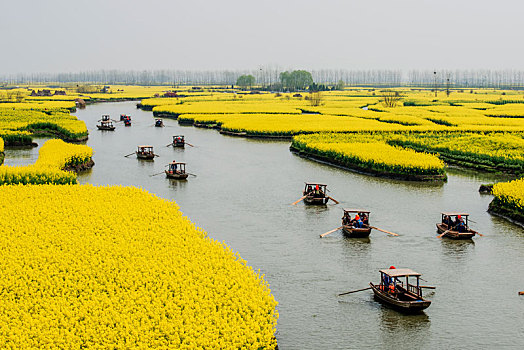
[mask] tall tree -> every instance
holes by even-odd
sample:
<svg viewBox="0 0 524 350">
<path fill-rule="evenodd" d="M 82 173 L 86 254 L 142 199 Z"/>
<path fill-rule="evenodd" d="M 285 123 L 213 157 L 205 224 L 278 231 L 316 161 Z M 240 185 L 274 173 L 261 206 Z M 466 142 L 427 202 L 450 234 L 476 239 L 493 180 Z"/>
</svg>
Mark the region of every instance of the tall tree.
<svg viewBox="0 0 524 350">
<path fill-rule="evenodd" d="M 291 91 L 300 90 L 304 90 L 312 84 L 313 84 L 313 79 L 311 73 L 307 71 L 303 70 L 297 70 L 290 72 L 287 71 L 280 73 L 280 80 L 284 88 Z"/>
<path fill-rule="evenodd" d="M 240 88 L 246 89 L 247 87 L 251 88 L 255 83 L 256 80 L 254 76 L 252 75 L 242 75 L 237 79 L 236 84 L 236 85 L 242 87 Z"/>
</svg>

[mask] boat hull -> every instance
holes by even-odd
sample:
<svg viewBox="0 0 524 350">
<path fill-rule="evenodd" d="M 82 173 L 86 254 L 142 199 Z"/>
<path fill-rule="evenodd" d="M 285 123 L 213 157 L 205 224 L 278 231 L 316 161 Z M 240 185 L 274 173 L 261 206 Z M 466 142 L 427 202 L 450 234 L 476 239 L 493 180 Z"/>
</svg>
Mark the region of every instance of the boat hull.
<svg viewBox="0 0 524 350">
<path fill-rule="evenodd" d="M 153 154 L 146 154 L 138 153 L 137 151 L 136 155 L 138 159 L 151 160 L 155 158 L 155 155 Z"/>
<path fill-rule="evenodd" d="M 97 127 L 99 130 L 110 131 L 114 131 L 115 129 L 114 125 L 113 127 L 110 127 L 97 125 Z"/>
<path fill-rule="evenodd" d="M 343 225 L 343 232 L 345 236 L 352 238 L 364 238 L 369 237 L 370 234 L 372 229 L 370 228 L 357 228 L 347 225 Z"/>
<path fill-rule="evenodd" d="M 310 196 L 306 196 L 304 200 L 304 203 L 310 205 L 326 205 L 329 199 L 330 198 L 324 197 L 318 197 Z"/>
<path fill-rule="evenodd" d="M 390 294 L 379 289 L 379 286 L 375 286 L 373 283 L 369 283 L 374 293 L 374 298 L 381 303 L 398 311 L 405 313 L 420 313 L 431 305 L 431 301 L 422 299 L 413 301 L 405 301 L 399 300 L 391 296 Z"/>
<path fill-rule="evenodd" d="M 179 147 L 183 148 L 185 147 L 185 143 L 173 143 L 173 147 Z"/>
<path fill-rule="evenodd" d="M 443 236 L 451 239 L 460 240 L 471 239 L 475 236 L 477 232 L 473 230 L 469 229 L 465 232 L 451 231 L 449 231 Z M 445 225 L 441 223 L 440 224 L 436 224 L 437 230 L 439 234 L 441 234 L 447 231 L 447 226 L 443 226 Z"/>
<path fill-rule="evenodd" d="M 165 170 L 166 176 L 167 178 L 181 180 L 187 179 L 187 178 L 189 174 L 185 173 L 184 174 L 170 173 L 169 171 Z"/>
</svg>

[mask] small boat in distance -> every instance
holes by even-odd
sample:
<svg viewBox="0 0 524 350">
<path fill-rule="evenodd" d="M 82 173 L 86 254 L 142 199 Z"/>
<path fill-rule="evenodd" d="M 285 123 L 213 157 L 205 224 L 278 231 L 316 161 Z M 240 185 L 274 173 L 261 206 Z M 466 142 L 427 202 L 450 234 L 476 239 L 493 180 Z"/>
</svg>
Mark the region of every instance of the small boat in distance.
<svg viewBox="0 0 524 350">
<path fill-rule="evenodd" d="M 370 211 L 365 210 L 361 209 L 343 209 L 344 213 L 342 219 L 342 226 L 343 232 L 347 237 L 354 238 L 365 238 L 369 236 L 371 232 L 372 228 L 368 226 L 369 224 L 369 217 Z M 351 213 L 356 213 L 355 217 L 351 219 Z M 360 226 L 359 222 L 362 222 L 361 228 Z"/>
<path fill-rule="evenodd" d="M 155 127 L 164 127 L 163 120 L 161 119 L 156 119 L 155 122 Z"/>
<path fill-rule="evenodd" d="M 306 204 L 313 205 L 325 205 L 329 201 L 330 197 L 326 195 L 327 189 L 327 185 L 323 184 L 313 183 L 306 183 L 303 191 L 304 201 Z"/>
<path fill-rule="evenodd" d="M 125 126 L 131 126 L 131 119 L 127 119 L 127 118 L 123 120 Z"/>
<path fill-rule="evenodd" d="M 125 114 L 121 114 L 120 117 L 120 121 L 125 121 L 123 120 L 127 119 L 131 120 L 131 116 Z"/>
<path fill-rule="evenodd" d="M 185 166 L 186 168 L 186 163 L 173 161 L 169 164 L 168 165 L 168 170 L 165 170 L 166 176 L 167 178 L 176 179 L 182 180 L 187 178 L 189 174 L 187 172 L 186 174 Z"/>
<path fill-rule="evenodd" d="M 185 146 L 185 142 L 184 135 L 174 135 L 173 137 L 173 141 L 172 143 L 173 147 L 180 147 L 184 148 Z"/>
<path fill-rule="evenodd" d="M 478 232 L 473 230 L 469 228 L 468 223 L 469 214 L 465 213 L 453 212 L 441 212 L 441 222 L 436 224 L 437 230 L 440 235 L 448 238 L 457 240 L 472 239 Z"/>
<path fill-rule="evenodd" d="M 101 120 L 98 121 L 110 121 L 111 119 L 110 120 L 110 115 L 102 115 L 102 116 Z"/>
<path fill-rule="evenodd" d="M 143 159 L 150 160 L 154 159 L 156 155 L 154 154 L 153 150 L 153 146 L 145 145 L 141 146 L 138 146 L 138 150 L 135 152 L 138 159 Z"/>
<path fill-rule="evenodd" d="M 98 126 L 97 124 L 97 128 L 100 130 L 113 131 L 115 130 L 115 126 L 113 124 L 111 120 L 102 120 Z"/>
<path fill-rule="evenodd" d="M 399 311 L 407 313 L 418 313 L 430 306 L 431 301 L 422 298 L 422 288 L 419 283 L 421 274 L 409 269 L 397 269 L 392 266 L 388 269 L 380 270 L 381 276 L 380 284 L 376 285 L 370 282 L 371 289 L 373 290 L 375 299 L 380 302 Z M 409 277 L 416 277 L 416 284 L 409 284 Z M 405 283 L 399 279 L 405 277 Z"/>
</svg>

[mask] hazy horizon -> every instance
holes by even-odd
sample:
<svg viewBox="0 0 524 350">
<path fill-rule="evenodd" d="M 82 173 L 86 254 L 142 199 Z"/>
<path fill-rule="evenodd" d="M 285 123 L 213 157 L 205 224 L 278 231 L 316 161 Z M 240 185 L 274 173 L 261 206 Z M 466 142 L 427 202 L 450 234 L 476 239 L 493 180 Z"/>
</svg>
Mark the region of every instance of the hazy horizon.
<svg viewBox="0 0 524 350">
<path fill-rule="evenodd" d="M 247 70 L 270 66 L 286 69 L 342 69 L 355 70 L 378 69 L 523 69 L 524 45 L 520 44 L 521 27 L 519 18 L 524 6 L 523 2 L 500 0 L 495 8 L 492 2 L 464 0 L 459 3 L 454 1 L 406 0 L 397 1 L 383 0 L 353 2 L 329 0 L 319 3 L 311 1 L 267 1 L 261 2 L 230 0 L 219 2 L 196 1 L 190 2 L 152 0 L 146 3 L 135 1 L 75 1 L 52 0 L 32 3 L 2 2 L 0 16 L 0 28 L 4 34 L 0 64 L 0 74 L 73 72 L 101 70 L 227 70 Z"/>
</svg>

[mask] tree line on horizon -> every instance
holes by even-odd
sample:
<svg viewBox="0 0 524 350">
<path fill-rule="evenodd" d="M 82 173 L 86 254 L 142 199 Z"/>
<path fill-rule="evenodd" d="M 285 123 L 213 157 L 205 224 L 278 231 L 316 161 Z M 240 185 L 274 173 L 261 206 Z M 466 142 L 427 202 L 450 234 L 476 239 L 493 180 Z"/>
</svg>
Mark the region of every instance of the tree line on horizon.
<svg viewBox="0 0 524 350">
<path fill-rule="evenodd" d="M 298 88 L 305 76 L 305 72 L 309 74 L 314 83 L 329 86 L 334 86 L 342 82 L 347 86 L 359 86 L 363 85 L 392 87 L 397 86 L 443 87 L 448 86 L 470 88 L 524 88 L 524 70 L 410 70 L 406 71 L 381 69 L 363 70 L 325 69 L 307 71 L 303 70 L 284 70 L 273 67 L 263 67 L 255 70 L 209 70 L 205 71 L 183 70 L 144 70 L 140 71 L 108 70 L 99 70 L 70 73 L 24 73 L 0 75 L 0 85 L 17 84 L 48 83 L 74 83 L 79 82 L 105 84 L 145 85 L 166 85 L 170 86 L 185 85 L 237 85 L 239 77 L 245 76 L 249 77 L 247 81 L 241 81 L 242 85 L 251 87 L 255 85 L 268 88 L 281 84 L 282 88 L 293 86 Z"/>
</svg>

